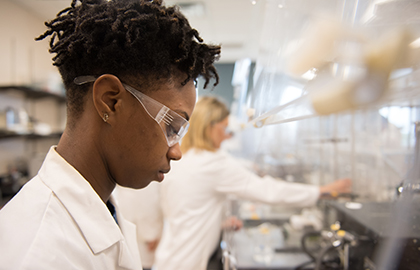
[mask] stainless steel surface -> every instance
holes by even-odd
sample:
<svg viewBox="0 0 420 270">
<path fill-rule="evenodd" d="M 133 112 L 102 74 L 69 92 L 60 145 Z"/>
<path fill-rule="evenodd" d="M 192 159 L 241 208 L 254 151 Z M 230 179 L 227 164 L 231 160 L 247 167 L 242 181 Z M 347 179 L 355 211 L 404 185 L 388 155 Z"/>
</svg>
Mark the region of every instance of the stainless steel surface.
<svg viewBox="0 0 420 270">
<path fill-rule="evenodd" d="M 266 223 L 257 227 L 245 228 L 233 234 L 231 239 L 232 253 L 236 260 L 236 265 L 238 270 L 253 269 L 265 269 L 263 270 L 274 269 L 281 270 L 292 269 L 311 260 L 310 257 L 300 250 L 300 240 L 301 234 L 297 232 L 288 231 L 288 237 L 285 238 L 281 227 L 271 224 Z"/>
</svg>

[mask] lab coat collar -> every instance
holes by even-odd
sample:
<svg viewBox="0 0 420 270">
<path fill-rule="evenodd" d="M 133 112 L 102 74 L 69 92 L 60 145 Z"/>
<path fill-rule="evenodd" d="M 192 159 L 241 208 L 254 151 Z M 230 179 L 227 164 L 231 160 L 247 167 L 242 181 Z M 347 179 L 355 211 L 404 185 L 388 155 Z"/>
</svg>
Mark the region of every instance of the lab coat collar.
<svg viewBox="0 0 420 270">
<path fill-rule="evenodd" d="M 111 194 L 110 199 L 116 209 L 120 227 L 119 227 L 109 211 L 106 205 L 84 177 L 55 151 L 55 146 L 52 146 L 38 174 L 41 180 L 51 189 L 73 218 L 74 222 L 77 224 L 87 243 L 94 254 L 100 253 L 118 242 L 120 243 L 119 266 L 131 269 L 136 269 L 136 262 L 130 252 L 134 244 L 128 238 L 128 244 L 122 233 L 123 231 L 135 236 L 135 228 L 133 224 L 129 223 L 120 215 L 118 207 Z M 60 178 L 56 177 L 60 174 Z M 136 245 L 134 250 L 137 250 Z"/>
<path fill-rule="evenodd" d="M 122 240 L 120 242 L 120 250 L 119 265 L 126 268 L 133 269 L 137 269 L 135 265 L 141 266 L 140 256 L 133 257 L 131 251 L 135 254 L 139 254 L 136 234 L 137 232 L 136 225 L 124 219 L 119 208 L 118 204 L 113 195 L 111 195 L 110 200 L 114 206 L 116 211 L 117 218 L 119 226 L 124 235 L 128 235 L 133 237 L 122 237 Z"/>
</svg>

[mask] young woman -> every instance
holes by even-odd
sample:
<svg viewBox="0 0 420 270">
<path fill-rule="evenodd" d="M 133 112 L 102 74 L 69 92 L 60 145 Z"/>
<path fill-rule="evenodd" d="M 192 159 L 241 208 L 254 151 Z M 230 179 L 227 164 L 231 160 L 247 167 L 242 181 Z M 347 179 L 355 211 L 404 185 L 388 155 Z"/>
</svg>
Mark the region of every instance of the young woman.
<svg viewBox="0 0 420 270">
<path fill-rule="evenodd" d="M 165 174 L 169 172 L 171 160 L 178 160 L 182 155 L 178 143 L 188 128 L 188 120 L 192 113 L 196 99 L 195 78 L 203 76 L 207 84 L 211 78 L 219 79 L 213 64 L 220 52 L 220 47 L 204 44 L 195 29 L 191 28 L 186 18 L 175 8 L 162 6 L 162 1 L 134 0 L 73 0 L 70 7 L 60 12 L 55 19 L 45 25 L 49 28 L 38 40 L 51 36 L 50 51 L 56 54 L 52 61 L 58 68 L 67 91 L 68 107 L 66 128 L 57 146 L 51 148 L 40 170 L 0 212 L 0 269 L 142 269 L 136 242 L 134 226 L 124 220 L 111 194 L 116 184 L 136 189 L 145 187 L 153 180 L 162 181 Z"/>
<path fill-rule="evenodd" d="M 156 252 L 155 266 L 157 270 L 205 270 L 209 259 L 217 246 L 222 224 L 222 210 L 225 199 L 228 194 L 234 194 L 241 198 L 272 204 L 305 207 L 314 205 L 322 193 L 337 192 L 341 193 L 350 191 L 351 183 L 349 179 L 338 180 L 329 185 L 320 187 L 276 180 L 268 176 L 261 178 L 245 168 L 232 157 L 219 149 L 222 142 L 229 136 L 226 132 L 228 121 L 229 112 L 225 105 L 214 97 L 203 97 L 197 103 L 193 114 L 190 120 L 190 129 L 182 141 L 181 148 L 184 155 L 182 160 L 173 164 L 173 168 L 161 186 L 162 205 L 165 222 L 163 236 Z"/>
</svg>

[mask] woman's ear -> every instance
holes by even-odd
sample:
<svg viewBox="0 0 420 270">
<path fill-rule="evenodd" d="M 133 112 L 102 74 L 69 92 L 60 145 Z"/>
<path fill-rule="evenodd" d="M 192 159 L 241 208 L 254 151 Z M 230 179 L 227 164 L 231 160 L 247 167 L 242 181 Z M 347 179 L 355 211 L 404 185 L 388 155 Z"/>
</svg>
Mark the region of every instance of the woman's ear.
<svg viewBox="0 0 420 270">
<path fill-rule="evenodd" d="M 111 122 L 118 110 L 118 106 L 121 102 L 122 92 L 124 88 L 120 80 L 116 76 L 109 74 L 104 74 L 97 78 L 93 86 L 92 92 L 92 96 L 94 105 L 97 112 L 104 122 Z"/>
</svg>

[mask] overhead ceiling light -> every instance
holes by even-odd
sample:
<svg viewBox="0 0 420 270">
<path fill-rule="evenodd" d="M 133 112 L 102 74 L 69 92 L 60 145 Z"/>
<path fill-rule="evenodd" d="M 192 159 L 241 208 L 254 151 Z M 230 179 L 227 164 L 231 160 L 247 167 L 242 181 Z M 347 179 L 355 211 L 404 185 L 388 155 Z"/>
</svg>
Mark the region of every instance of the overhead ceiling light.
<svg viewBox="0 0 420 270">
<path fill-rule="evenodd" d="M 227 42 L 223 43 L 223 41 L 221 45 L 222 49 L 237 49 L 242 48 L 244 44 L 240 42 Z"/>
<path fill-rule="evenodd" d="M 413 41 L 413 42 L 409 44 L 411 46 L 409 47 L 416 48 L 420 48 L 420 38 L 417 38 L 417 39 Z"/>
<path fill-rule="evenodd" d="M 179 6 L 181 12 L 188 18 L 195 17 L 199 17 L 204 16 L 206 12 L 205 9 L 205 4 L 202 2 L 176 2 L 175 5 Z"/>
<path fill-rule="evenodd" d="M 364 23 L 368 23 L 374 20 L 376 16 L 377 7 L 381 5 L 386 4 L 391 2 L 395 2 L 397 0 L 375 0 L 371 3 L 370 3 L 363 16 L 362 15 L 361 22 Z"/>
</svg>

